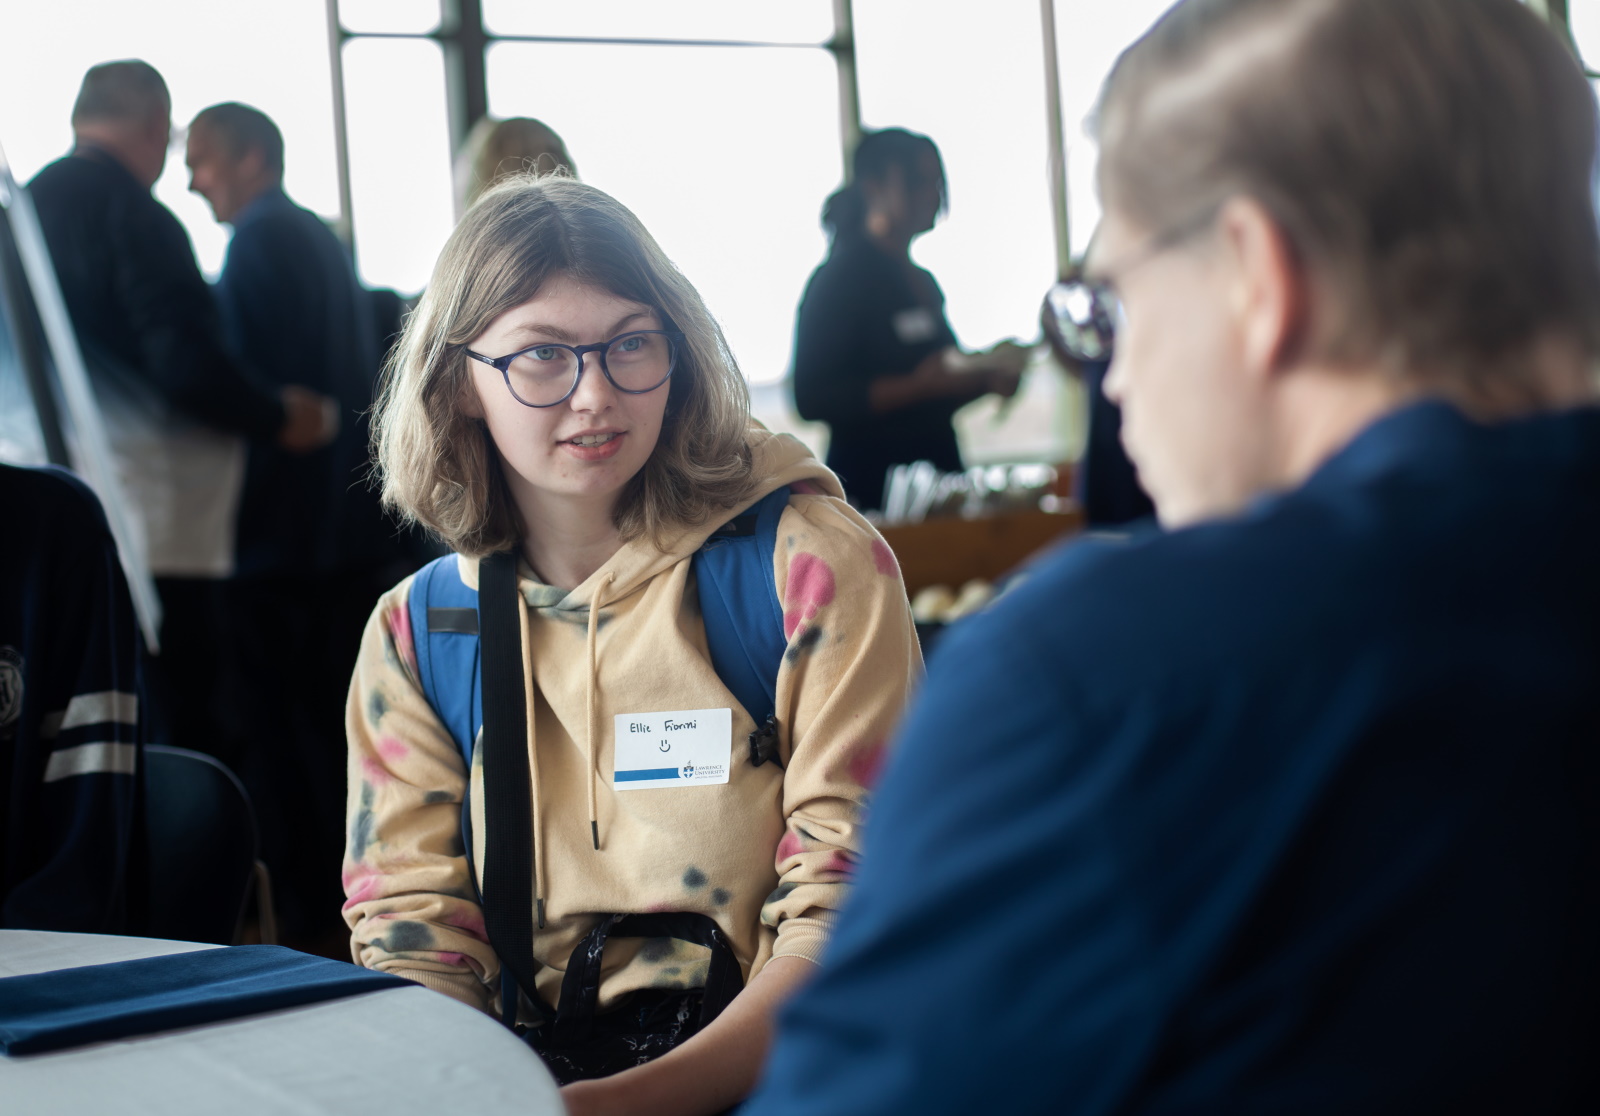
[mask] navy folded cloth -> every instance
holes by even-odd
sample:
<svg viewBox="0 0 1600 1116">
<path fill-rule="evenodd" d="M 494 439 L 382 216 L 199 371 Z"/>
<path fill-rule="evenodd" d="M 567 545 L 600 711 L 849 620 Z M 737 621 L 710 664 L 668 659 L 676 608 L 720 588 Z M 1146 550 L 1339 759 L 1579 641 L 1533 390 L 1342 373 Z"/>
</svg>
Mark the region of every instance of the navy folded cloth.
<svg viewBox="0 0 1600 1116">
<path fill-rule="evenodd" d="M 216 1021 L 393 987 L 416 987 L 404 978 L 302 953 L 281 946 L 249 945 L 187 952 L 151 958 L 57 970 L 0 979 L 0 1049 L 9 1055 L 35 1053 Z"/>
</svg>

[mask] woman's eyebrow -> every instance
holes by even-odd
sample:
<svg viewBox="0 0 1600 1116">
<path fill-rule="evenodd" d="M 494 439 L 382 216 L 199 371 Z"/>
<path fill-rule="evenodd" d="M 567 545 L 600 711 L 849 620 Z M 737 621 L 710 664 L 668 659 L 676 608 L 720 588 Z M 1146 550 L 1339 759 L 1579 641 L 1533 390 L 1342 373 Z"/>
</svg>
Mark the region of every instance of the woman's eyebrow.
<svg viewBox="0 0 1600 1116">
<path fill-rule="evenodd" d="M 510 338 L 528 337 L 550 339 L 564 344 L 575 345 L 579 344 L 574 334 L 557 326 L 541 323 L 530 323 L 515 327 L 510 333 Z M 628 314 L 621 318 L 605 334 L 608 339 L 621 331 L 624 326 L 638 319 L 651 317 L 654 312 L 646 308 Z"/>
<path fill-rule="evenodd" d="M 609 331 L 609 335 L 614 336 L 626 325 L 640 318 L 651 318 L 654 314 L 653 310 L 643 309 L 629 314 L 618 320 Z"/>
</svg>

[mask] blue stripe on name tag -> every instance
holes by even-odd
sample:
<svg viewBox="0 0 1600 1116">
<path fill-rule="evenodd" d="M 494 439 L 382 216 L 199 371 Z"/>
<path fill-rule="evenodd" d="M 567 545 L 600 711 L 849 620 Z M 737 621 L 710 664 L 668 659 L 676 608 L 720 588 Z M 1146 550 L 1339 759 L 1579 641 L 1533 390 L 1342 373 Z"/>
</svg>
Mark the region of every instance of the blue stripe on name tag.
<svg viewBox="0 0 1600 1116">
<path fill-rule="evenodd" d="M 640 769 L 614 772 L 614 782 L 619 782 L 664 779 L 679 778 L 679 772 L 678 768 L 660 768 L 656 769 Z"/>
</svg>

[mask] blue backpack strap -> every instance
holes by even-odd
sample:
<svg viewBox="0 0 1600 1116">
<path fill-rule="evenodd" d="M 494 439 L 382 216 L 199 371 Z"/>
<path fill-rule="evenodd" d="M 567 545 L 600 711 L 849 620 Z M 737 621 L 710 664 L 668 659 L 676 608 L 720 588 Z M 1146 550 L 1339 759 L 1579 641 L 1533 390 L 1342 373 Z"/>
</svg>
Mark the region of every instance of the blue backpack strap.
<svg viewBox="0 0 1600 1116">
<path fill-rule="evenodd" d="M 471 769 L 474 741 L 482 721 L 482 696 L 476 591 L 464 584 L 458 572 L 457 555 L 450 554 L 430 562 L 418 572 L 411 587 L 408 604 L 419 677 L 425 698 L 455 741 L 467 767 Z"/>
<path fill-rule="evenodd" d="M 461 581 L 456 554 L 448 554 L 425 565 L 414 578 L 408 603 L 419 677 L 425 698 L 450 733 L 462 755 L 470 778 L 474 748 L 483 719 L 481 656 L 478 593 Z M 515 1027 L 518 984 L 510 966 L 502 966 L 501 1016 L 509 1027 Z M 464 796 L 461 808 L 461 833 L 464 852 L 471 866 L 473 842 L 469 799 Z M 476 870 L 469 868 L 474 890 L 478 891 Z"/>
<path fill-rule="evenodd" d="M 789 501 L 790 490 L 785 486 L 774 491 L 712 535 L 693 558 L 711 661 L 720 678 L 754 720 L 759 731 L 775 713 L 777 675 L 787 646 L 782 609 L 776 589 L 774 567 L 779 520 Z"/>
</svg>

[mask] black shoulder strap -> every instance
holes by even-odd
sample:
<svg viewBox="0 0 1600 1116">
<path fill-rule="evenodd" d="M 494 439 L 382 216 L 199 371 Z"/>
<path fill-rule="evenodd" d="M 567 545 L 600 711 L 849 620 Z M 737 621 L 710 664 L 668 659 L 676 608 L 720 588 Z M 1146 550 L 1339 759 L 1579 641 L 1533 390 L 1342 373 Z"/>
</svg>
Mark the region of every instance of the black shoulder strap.
<svg viewBox="0 0 1600 1116">
<path fill-rule="evenodd" d="M 534 977 L 537 967 L 532 951 L 534 915 L 533 870 L 532 793 L 527 751 L 526 680 L 521 648 L 515 552 L 501 552 L 484 558 L 479 565 L 479 612 L 483 697 L 483 732 L 482 741 L 485 830 L 482 896 L 487 934 L 497 956 L 532 1001 L 538 1002 Z M 516 1010 L 515 986 L 508 980 L 503 983 L 503 1022 L 514 1027 Z"/>
</svg>

